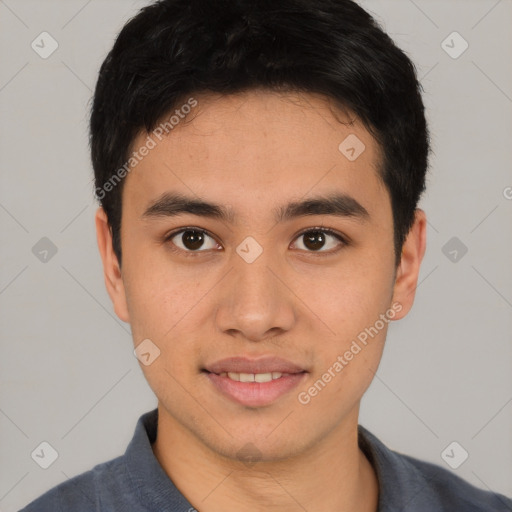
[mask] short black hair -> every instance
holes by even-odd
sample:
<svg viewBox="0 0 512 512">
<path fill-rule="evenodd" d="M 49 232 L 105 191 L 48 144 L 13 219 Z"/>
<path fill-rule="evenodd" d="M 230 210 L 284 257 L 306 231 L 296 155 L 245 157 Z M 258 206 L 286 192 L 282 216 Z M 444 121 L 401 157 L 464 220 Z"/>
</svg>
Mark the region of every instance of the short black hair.
<svg viewBox="0 0 512 512">
<path fill-rule="evenodd" d="M 378 143 L 382 156 L 378 172 L 390 195 L 394 226 L 394 248 L 398 265 L 403 243 L 414 221 L 414 213 L 424 188 L 430 149 L 429 134 L 421 95 L 422 91 L 413 62 L 392 40 L 368 12 L 351 0 L 160 0 L 145 7 L 123 27 L 101 67 L 93 99 L 90 122 L 90 148 L 95 177 L 96 197 L 106 212 L 113 239 L 113 248 L 120 265 L 122 256 L 120 235 L 123 185 L 134 139 L 140 134 L 152 132 L 163 118 L 194 95 L 211 92 L 226 95 L 256 89 L 313 93 L 321 94 L 360 119 Z"/>
</svg>

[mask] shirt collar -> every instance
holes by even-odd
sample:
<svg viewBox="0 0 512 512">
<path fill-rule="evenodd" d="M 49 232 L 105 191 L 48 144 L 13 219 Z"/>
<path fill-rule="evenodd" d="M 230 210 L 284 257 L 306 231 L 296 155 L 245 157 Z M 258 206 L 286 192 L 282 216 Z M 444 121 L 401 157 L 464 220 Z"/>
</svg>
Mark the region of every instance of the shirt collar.
<svg viewBox="0 0 512 512">
<path fill-rule="evenodd" d="M 411 510 L 418 512 L 429 512 L 433 510 L 442 511 L 444 507 L 437 497 L 430 491 L 431 485 L 430 481 L 409 461 L 407 456 L 395 452 L 386 447 L 378 438 L 362 426 L 358 425 L 358 438 L 359 446 L 374 468 L 379 484 L 379 491 L 378 512 L 393 512 Z"/>
<path fill-rule="evenodd" d="M 379 487 L 378 512 L 395 512 L 414 508 L 415 512 L 428 512 L 419 502 L 430 510 L 443 510 L 442 505 L 436 497 L 428 495 L 429 482 L 404 456 L 390 450 L 375 436 L 361 425 L 358 425 L 358 438 L 359 446 L 374 468 L 377 476 Z M 194 510 L 192 506 L 179 491 L 164 471 L 153 453 L 151 445 L 156 440 L 158 419 L 158 408 L 141 415 L 137 423 L 134 435 L 125 453 L 125 459 L 129 476 L 131 481 L 132 491 L 146 507 L 164 512 L 169 512 Z"/>
<path fill-rule="evenodd" d="M 167 475 L 154 455 L 151 444 L 156 440 L 158 417 L 158 408 L 141 415 L 137 423 L 134 435 L 125 452 L 126 467 L 131 480 L 132 490 L 137 496 L 139 500 L 149 510 L 157 510 L 161 512 L 170 512 L 195 510 L 179 491 Z"/>
</svg>

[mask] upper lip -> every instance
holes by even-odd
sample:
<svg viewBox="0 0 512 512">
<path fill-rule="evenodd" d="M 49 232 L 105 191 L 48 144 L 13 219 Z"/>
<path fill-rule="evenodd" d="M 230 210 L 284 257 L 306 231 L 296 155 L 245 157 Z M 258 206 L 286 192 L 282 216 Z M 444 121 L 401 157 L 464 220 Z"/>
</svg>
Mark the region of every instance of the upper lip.
<svg viewBox="0 0 512 512">
<path fill-rule="evenodd" d="M 255 374 L 276 372 L 285 373 L 300 373 L 305 371 L 303 368 L 287 360 L 278 357 L 270 356 L 254 359 L 243 357 L 234 357 L 226 358 L 205 366 L 205 368 L 208 372 L 218 374 L 226 372 L 229 373 L 246 373 Z"/>
</svg>

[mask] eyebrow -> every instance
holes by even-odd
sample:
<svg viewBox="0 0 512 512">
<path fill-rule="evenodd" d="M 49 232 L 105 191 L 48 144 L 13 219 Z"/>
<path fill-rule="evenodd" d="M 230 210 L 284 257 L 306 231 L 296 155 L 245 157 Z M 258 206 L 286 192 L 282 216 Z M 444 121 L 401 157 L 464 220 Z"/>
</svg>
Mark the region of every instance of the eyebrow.
<svg viewBox="0 0 512 512">
<path fill-rule="evenodd" d="M 345 194 L 336 193 L 330 195 L 313 197 L 302 201 L 291 202 L 284 206 L 279 207 L 272 210 L 275 222 L 281 222 L 304 216 L 319 215 L 330 215 L 342 217 L 353 217 L 362 221 L 367 220 L 370 216 L 367 210 L 354 198 Z M 181 214 L 190 214 L 208 218 L 212 218 L 231 223 L 235 222 L 235 214 L 231 209 L 222 205 L 193 198 L 181 194 L 166 192 L 148 206 L 141 217 L 145 219 L 177 216 Z"/>
</svg>

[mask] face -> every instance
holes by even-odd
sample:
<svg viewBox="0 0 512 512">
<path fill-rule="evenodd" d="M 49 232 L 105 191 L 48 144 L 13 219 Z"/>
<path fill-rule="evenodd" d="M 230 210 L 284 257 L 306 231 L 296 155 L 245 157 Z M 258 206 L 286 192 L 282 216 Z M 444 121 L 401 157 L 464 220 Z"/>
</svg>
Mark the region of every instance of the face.
<svg viewBox="0 0 512 512">
<path fill-rule="evenodd" d="M 393 245 L 393 221 L 390 198 L 376 170 L 381 158 L 376 142 L 358 120 L 351 124 L 321 96 L 252 92 L 234 95 L 199 97 L 193 113 L 166 136 L 152 136 L 156 144 L 126 177 L 122 199 L 122 270 L 118 269 L 104 213 L 97 211 L 98 240 L 105 268 L 105 281 L 119 318 L 130 323 L 136 348 L 144 339 L 147 364 L 140 365 L 168 421 L 210 450 L 230 458 L 239 458 L 241 448 L 251 442 L 263 460 L 277 460 L 304 452 L 322 440 L 357 425 L 359 402 L 379 365 L 389 322 L 405 315 L 411 306 L 424 244 L 424 219 L 420 211 L 402 252 L 402 264 L 396 269 Z M 142 134 L 134 141 L 133 150 L 146 144 L 148 134 Z"/>
</svg>

